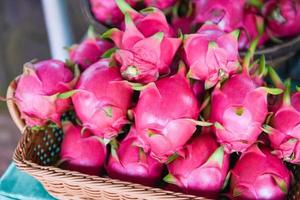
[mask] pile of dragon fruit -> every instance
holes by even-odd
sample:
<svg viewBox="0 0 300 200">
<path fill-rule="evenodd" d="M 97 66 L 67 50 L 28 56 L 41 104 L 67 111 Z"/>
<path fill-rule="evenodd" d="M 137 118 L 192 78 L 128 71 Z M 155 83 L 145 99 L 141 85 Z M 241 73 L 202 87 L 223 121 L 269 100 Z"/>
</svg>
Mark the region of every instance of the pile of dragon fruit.
<svg viewBox="0 0 300 200">
<path fill-rule="evenodd" d="M 283 43 L 283 39 L 294 37 L 300 34 L 300 0 L 235 0 L 234 2 L 230 0 L 143 0 L 126 0 L 131 6 L 137 9 L 142 9 L 151 6 L 161 9 L 167 17 L 173 29 L 180 30 L 185 34 L 189 34 L 197 32 L 198 28 L 208 21 L 218 25 L 222 31 L 230 32 L 236 29 L 241 29 L 241 34 L 239 40 L 239 49 L 244 50 L 248 48 L 250 43 L 255 37 L 260 36 L 259 47 L 270 46 L 279 43 Z M 123 27 L 123 20 L 124 16 L 117 4 L 114 0 L 90 0 L 91 11 L 95 19 L 102 24 L 109 26 Z"/>
<path fill-rule="evenodd" d="M 300 164 L 300 92 L 291 90 L 291 80 L 282 81 L 273 68 L 267 65 L 263 56 L 256 61 L 253 57 L 260 38 L 253 39 L 246 54 L 242 59 L 239 55 L 238 46 L 239 30 L 234 30 L 227 33 L 218 24 L 208 22 L 202 25 L 196 33 L 190 34 L 177 33 L 168 22 L 163 12 L 157 8 L 149 7 L 138 12 L 123 0 L 117 0 L 116 3 L 124 14 L 123 28 L 113 28 L 100 35 L 90 30 L 86 39 L 69 49 L 70 59 L 65 62 L 54 60 L 27 63 L 24 67 L 24 73 L 17 78 L 17 86 L 13 98 L 27 126 L 33 128 L 46 126 L 54 123 L 63 129 L 64 135 L 60 155 L 60 166 L 65 169 L 79 171 L 90 175 L 107 176 L 113 178 L 184 193 L 212 198 L 222 194 L 234 199 L 284 199 L 293 184 L 293 176 L 286 164 L 295 165 Z M 76 122 L 61 121 L 62 115 L 71 109 L 75 110 Z M 234 23 L 226 18 L 232 15 L 228 15 L 221 24 Z M 148 1 L 152 2 L 174 2 L 172 1 Z"/>
</svg>

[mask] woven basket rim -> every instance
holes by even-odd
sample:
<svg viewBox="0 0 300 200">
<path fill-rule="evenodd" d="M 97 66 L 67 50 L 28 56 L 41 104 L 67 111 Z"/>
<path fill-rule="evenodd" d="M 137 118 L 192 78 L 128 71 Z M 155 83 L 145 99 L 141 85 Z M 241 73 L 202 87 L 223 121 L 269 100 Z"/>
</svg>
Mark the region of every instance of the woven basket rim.
<svg viewBox="0 0 300 200">
<path fill-rule="evenodd" d="M 46 178 L 50 181 L 57 181 L 57 183 L 60 183 L 72 185 L 78 185 L 80 184 L 94 192 L 98 190 L 109 192 L 140 199 L 187 199 L 208 200 L 207 198 L 201 197 L 165 190 L 161 188 L 157 188 L 146 186 L 140 184 L 123 181 L 116 179 L 109 178 L 97 176 L 88 175 L 78 172 L 61 169 L 57 167 L 51 166 L 42 166 L 31 161 L 26 159 L 26 135 L 31 133 L 27 128 L 23 134 L 13 155 L 13 160 L 18 168 L 25 171 L 33 176 L 39 180 L 41 177 Z"/>
<path fill-rule="evenodd" d="M 18 77 L 12 81 L 9 85 L 7 90 L 6 97 L 8 99 L 7 102 L 7 106 L 11 117 L 13 121 L 16 125 L 22 134 L 24 131 L 26 125 L 25 124 L 24 120 L 21 119 L 21 116 L 17 106 L 14 101 L 14 94 L 16 89 Z"/>
</svg>

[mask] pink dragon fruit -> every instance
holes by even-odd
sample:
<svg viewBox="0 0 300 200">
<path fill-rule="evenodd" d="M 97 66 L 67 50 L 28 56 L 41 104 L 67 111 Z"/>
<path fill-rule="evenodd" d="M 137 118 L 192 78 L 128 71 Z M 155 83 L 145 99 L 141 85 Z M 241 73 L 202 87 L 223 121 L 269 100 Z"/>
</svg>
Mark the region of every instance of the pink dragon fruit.
<svg viewBox="0 0 300 200">
<path fill-rule="evenodd" d="M 244 50 L 249 48 L 250 46 L 251 41 L 253 41 L 256 37 L 260 37 L 258 45 L 261 46 L 269 39 L 268 35 L 264 30 L 264 21 L 263 17 L 250 10 L 246 10 L 243 17 L 243 21 L 242 30 L 239 39 L 239 49 L 243 49 Z"/>
<path fill-rule="evenodd" d="M 147 7 L 155 7 L 161 9 L 166 9 L 171 7 L 175 5 L 176 1 L 177 0 L 144 0 L 144 4 L 145 3 Z"/>
<path fill-rule="evenodd" d="M 270 0 L 265 3 L 265 4 L 263 8 L 263 13 L 265 17 L 267 17 L 268 21 L 266 22 L 268 22 L 267 26 L 270 31 L 272 36 L 279 37 L 285 37 L 294 36 L 300 33 L 300 22 L 299 24 L 300 16 L 300 2 L 297 0 Z"/>
<path fill-rule="evenodd" d="M 137 140 L 137 136 L 135 128 L 132 125 L 129 135 L 121 142 L 119 148 L 118 146 L 116 150 L 113 146 L 111 153 L 106 169 L 110 177 L 115 178 L 122 180 L 127 181 L 138 183 L 145 185 L 152 186 L 156 185 L 159 181 L 162 173 L 163 165 L 151 157 L 147 154 L 139 147 L 134 145 Z"/>
<path fill-rule="evenodd" d="M 165 163 L 168 157 L 176 153 L 179 154 L 183 146 L 191 137 L 195 131 L 197 122 L 194 120 L 198 118 L 199 110 L 198 102 L 185 76 L 184 70 L 181 68 L 179 73 L 172 76 L 161 79 L 154 83 L 147 85 L 145 89 L 141 91 L 138 103 L 134 111 L 137 131 L 139 136 L 140 144 L 146 152 L 150 152 L 151 156 Z"/>
<path fill-rule="evenodd" d="M 160 10 L 156 8 L 152 7 L 146 8 L 138 12 L 135 10 L 128 4 L 123 0 L 116 0 L 116 2 L 123 13 L 124 15 L 126 14 L 131 16 L 127 18 L 128 21 L 129 19 L 131 24 L 131 18 L 136 27 L 144 36 L 145 37 L 149 37 L 153 35 L 158 32 L 163 32 L 166 37 L 170 37 L 174 36 L 174 31 L 168 23 L 168 22 L 164 13 Z M 116 38 L 117 43 L 123 42 L 120 40 L 118 31 L 114 29 L 108 31 L 108 33 L 112 34 L 112 37 L 117 36 L 117 40 Z M 125 20 L 125 24 L 126 26 L 126 18 Z M 133 43 L 135 43 L 135 39 Z"/>
<path fill-rule="evenodd" d="M 222 147 L 218 147 L 218 145 L 214 138 L 209 135 L 202 135 L 199 137 L 194 139 L 190 144 L 186 145 L 184 157 L 180 157 L 175 160 L 168 165 L 169 174 L 164 178 L 164 180 L 181 188 L 183 192 L 190 194 L 214 198 L 218 195 L 224 184 L 225 180 L 229 167 L 229 154 L 227 154 L 223 151 Z"/>
<path fill-rule="evenodd" d="M 195 5 L 195 23 L 199 23 L 202 24 L 208 21 L 210 21 L 219 26 L 223 31 L 230 32 L 238 28 L 242 25 L 243 9 L 246 1 L 244 0 L 237 0 L 232 3 L 232 1 L 228 0 L 193 0 L 193 1 Z"/>
<path fill-rule="evenodd" d="M 73 125 L 71 122 L 63 122 L 64 139 L 61 145 L 61 150 L 60 154 L 62 165 L 61 163 L 62 168 L 70 170 L 78 171 L 84 173 L 92 175 L 100 175 L 103 169 L 105 160 L 107 154 L 105 145 L 102 144 L 98 138 L 94 136 L 88 130 L 82 131 L 82 127 Z"/>
<path fill-rule="evenodd" d="M 272 127 L 268 126 L 265 128 L 269 134 L 268 135 L 272 146 L 274 150 L 273 152 L 280 158 L 284 159 L 286 161 L 297 164 L 300 164 L 300 142 L 299 144 L 300 136 L 299 132 L 300 128 L 300 92 L 293 94 L 290 101 L 290 94 L 287 87 L 283 99 L 283 103 L 281 107 L 277 110 L 272 119 L 271 124 Z"/>
<path fill-rule="evenodd" d="M 215 123 L 215 131 L 218 142 L 224 146 L 226 152 L 230 153 L 235 152 L 243 152 L 256 141 L 261 132 L 261 127 L 268 113 L 267 97 L 268 89 L 264 87 L 260 87 L 249 75 L 247 72 L 243 71 L 243 73 L 232 76 L 221 88 L 217 87 L 214 90 L 212 94 L 211 107 L 211 121 Z"/>
<path fill-rule="evenodd" d="M 129 123 L 126 117 L 127 111 L 130 105 L 133 92 L 130 86 L 126 82 L 122 80 L 118 67 L 113 66 L 109 66 L 109 59 L 102 59 L 89 67 L 88 69 L 84 71 L 76 87 L 76 92 L 72 97 L 72 99 L 77 116 L 82 122 L 84 127 L 90 129 L 95 135 L 109 139 L 118 134 L 124 124 Z"/>
<path fill-rule="evenodd" d="M 55 122 L 59 126 L 62 113 L 69 109 L 71 103 L 70 99 L 61 99 L 59 95 L 73 89 L 79 76 L 78 68 L 76 71 L 76 76 L 74 77 L 71 70 L 62 62 L 57 60 L 46 60 L 35 63 L 26 63 L 24 66 L 24 73 L 17 78 L 17 85 L 14 96 L 15 102 L 17 105 L 21 114 L 21 118 L 24 119 L 26 124 L 31 127 L 34 126 L 43 126 L 49 121 Z"/>
<path fill-rule="evenodd" d="M 90 0 L 91 8 L 92 12 L 94 16 L 100 23 L 104 23 L 108 25 L 120 25 L 123 19 L 123 15 L 119 8 L 118 7 L 115 0 L 104 0 L 106 1 L 100 0 Z M 135 0 L 126 0 L 130 5 L 135 6 L 136 2 Z"/>
<path fill-rule="evenodd" d="M 70 57 L 70 59 L 73 63 L 77 64 L 82 68 L 80 69 L 84 70 L 94 63 L 101 59 L 101 57 L 105 52 L 113 47 L 113 44 L 105 40 L 97 38 L 95 34 L 92 29 L 89 29 L 88 34 L 88 38 L 86 39 L 78 45 L 73 45 L 70 49 L 69 53 Z"/>
<path fill-rule="evenodd" d="M 222 31 L 215 25 L 205 25 L 200 28 L 196 34 L 186 35 L 184 41 L 184 54 L 186 62 L 190 68 L 189 75 L 192 78 L 198 80 L 205 81 L 205 88 L 208 89 L 212 87 L 221 80 L 226 78 L 230 75 L 236 72 L 239 67 L 238 43 L 237 39 L 238 35 L 238 30 L 227 34 Z"/>
<path fill-rule="evenodd" d="M 169 37 L 171 30 L 167 22 L 163 13 L 155 8 L 152 8 L 144 11 L 144 15 L 131 10 L 125 14 L 125 24 L 126 28 L 124 32 L 116 29 L 112 29 L 103 36 L 106 37 L 110 37 L 119 49 L 116 51 L 115 56 L 116 60 L 121 64 L 121 74 L 125 79 L 141 83 L 148 83 L 157 80 L 160 74 L 165 74 L 169 73 L 171 64 L 177 50 L 181 43 L 181 38 L 173 38 Z M 131 16 L 134 16 L 135 20 L 133 21 Z M 131 12 L 131 15 L 127 14 Z"/>
<path fill-rule="evenodd" d="M 291 175 L 287 168 L 285 166 L 283 162 L 275 156 L 270 153 L 268 149 L 260 149 L 255 145 L 242 155 L 231 172 L 231 181 L 230 185 L 232 198 L 235 199 L 239 199 L 243 200 L 248 199 L 265 199 L 274 200 L 285 199 L 285 195 L 286 195 L 290 185 Z"/>
</svg>

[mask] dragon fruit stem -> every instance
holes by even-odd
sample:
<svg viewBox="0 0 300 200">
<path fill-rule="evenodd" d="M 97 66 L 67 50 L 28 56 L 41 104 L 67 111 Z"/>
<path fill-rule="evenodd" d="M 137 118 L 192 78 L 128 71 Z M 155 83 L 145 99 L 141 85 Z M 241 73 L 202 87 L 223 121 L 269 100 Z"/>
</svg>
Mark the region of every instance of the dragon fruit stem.
<svg viewBox="0 0 300 200">
<path fill-rule="evenodd" d="M 269 66 L 268 67 L 268 72 L 269 76 L 271 79 L 271 80 L 276 87 L 279 88 L 284 89 L 285 86 L 284 85 L 281 79 L 277 73 L 274 69 L 273 67 Z"/>
<path fill-rule="evenodd" d="M 283 98 L 283 104 L 288 106 L 291 105 L 291 99 L 290 97 L 291 93 L 290 95 L 291 91 L 291 80 L 290 78 L 286 80 L 284 84 L 285 86 L 285 88 Z"/>
</svg>

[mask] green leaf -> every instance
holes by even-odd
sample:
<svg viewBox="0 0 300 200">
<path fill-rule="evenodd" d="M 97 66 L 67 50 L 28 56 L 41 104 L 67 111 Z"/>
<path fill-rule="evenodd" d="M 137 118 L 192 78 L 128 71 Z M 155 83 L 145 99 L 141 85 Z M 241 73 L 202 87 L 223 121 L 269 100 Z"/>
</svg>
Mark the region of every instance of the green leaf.
<svg viewBox="0 0 300 200">
<path fill-rule="evenodd" d="M 152 36 L 150 36 L 159 42 L 163 42 L 162 41 L 164 37 L 164 33 L 163 32 L 159 32 L 157 33 L 156 33 Z"/>
<path fill-rule="evenodd" d="M 105 112 L 106 116 L 112 118 L 113 116 L 112 107 L 111 106 L 107 106 L 103 108 L 104 112 Z"/>
<path fill-rule="evenodd" d="M 139 148 L 139 161 L 142 162 L 147 162 L 147 157 L 143 149 L 141 148 Z"/>
<path fill-rule="evenodd" d="M 274 175 L 272 175 L 272 177 L 276 183 L 279 188 L 280 188 L 283 193 L 287 194 L 288 190 L 288 188 L 287 184 L 283 178 L 278 177 Z"/>
<path fill-rule="evenodd" d="M 284 82 L 285 88 L 283 98 L 283 103 L 286 105 L 290 105 L 291 103 L 291 98 L 290 100 L 291 96 L 290 98 L 291 93 L 290 95 L 291 89 L 291 80 L 290 78 L 288 79 Z"/>
<path fill-rule="evenodd" d="M 261 0 L 247 0 L 247 2 L 248 4 L 258 8 L 261 9 L 263 6 L 263 4 Z"/>
<path fill-rule="evenodd" d="M 283 90 L 279 88 L 274 88 L 262 87 L 268 94 L 277 95 L 282 94 Z"/>
<path fill-rule="evenodd" d="M 87 127 L 83 127 L 81 130 L 80 135 L 83 136 L 84 136 L 85 131 L 89 129 Z"/>
<path fill-rule="evenodd" d="M 167 175 L 163 178 L 164 181 L 168 183 L 177 185 L 177 180 L 173 175 L 169 174 Z"/>
<path fill-rule="evenodd" d="M 274 132 L 274 128 L 266 124 L 264 124 L 262 128 L 263 132 L 264 132 L 270 135 L 271 134 Z"/>
<path fill-rule="evenodd" d="M 234 38 L 238 39 L 239 37 L 240 31 L 241 30 L 237 29 L 235 30 L 230 33 Z"/>
<path fill-rule="evenodd" d="M 224 190 L 228 184 L 231 176 L 231 172 L 229 171 L 226 176 L 224 183 L 222 187 L 222 190 Z"/>
<path fill-rule="evenodd" d="M 243 60 L 243 68 L 248 71 L 250 64 L 251 60 L 253 59 L 256 48 L 258 44 L 259 38 L 260 37 L 257 37 L 251 42 L 250 47 L 247 52 Z"/>
<path fill-rule="evenodd" d="M 96 35 L 94 27 L 91 25 L 88 27 L 87 33 L 87 37 L 92 39 L 96 39 Z"/>
<path fill-rule="evenodd" d="M 115 31 L 119 31 L 120 30 L 116 28 L 112 28 L 108 30 L 101 34 L 101 38 L 104 39 L 111 39 L 112 35 Z"/>
<path fill-rule="evenodd" d="M 266 64 L 266 60 L 264 55 L 262 55 L 260 59 L 259 66 L 259 73 L 258 71 L 259 75 L 260 76 L 264 76 L 265 75 L 267 71 Z"/>
<path fill-rule="evenodd" d="M 167 158 L 169 159 L 167 161 L 166 164 L 169 164 L 175 160 L 179 157 L 178 153 L 175 152 L 174 154 Z"/>
<path fill-rule="evenodd" d="M 77 90 L 71 90 L 63 93 L 59 93 L 57 96 L 58 99 L 67 99 L 71 97 L 77 92 L 79 91 Z"/>
<path fill-rule="evenodd" d="M 115 47 L 113 48 L 112 48 L 104 52 L 101 57 L 104 58 L 110 58 L 112 55 L 113 54 L 116 52 L 117 48 Z"/>
<path fill-rule="evenodd" d="M 277 73 L 273 68 L 274 67 L 268 66 L 268 72 L 269 76 L 271 79 L 271 80 L 276 87 L 279 88 L 284 88 L 284 85 L 281 79 Z"/>
<path fill-rule="evenodd" d="M 203 104 L 202 102 L 200 109 L 200 112 L 206 108 L 210 103 L 211 97 L 212 96 L 208 95 L 204 98 Z"/>
<path fill-rule="evenodd" d="M 139 11 L 142 12 L 140 13 L 146 14 L 155 12 L 157 9 L 158 8 L 152 7 L 149 7 L 145 8 Z"/>
<path fill-rule="evenodd" d="M 216 129 L 220 129 L 224 130 L 226 128 L 222 127 L 224 126 L 219 123 L 220 122 L 215 122 L 214 125 Z"/>
<path fill-rule="evenodd" d="M 220 166 L 218 167 L 222 167 L 223 165 L 224 152 L 223 147 L 222 148 L 221 146 L 217 148 L 214 152 L 208 159 L 205 164 L 205 165 L 209 165 L 213 163 L 216 163 Z"/>
<path fill-rule="evenodd" d="M 204 121 L 200 121 L 191 119 L 187 119 L 193 122 L 197 125 L 203 127 L 212 126 L 213 124 L 214 123 Z"/>
<path fill-rule="evenodd" d="M 124 0 L 115 0 L 116 3 L 123 14 L 124 14 L 131 11 L 132 12 L 137 12 Z"/>
<path fill-rule="evenodd" d="M 216 42 L 212 41 L 211 40 L 208 44 L 208 49 L 212 49 L 218 47 L 218 44 Z"/>
</svg>

